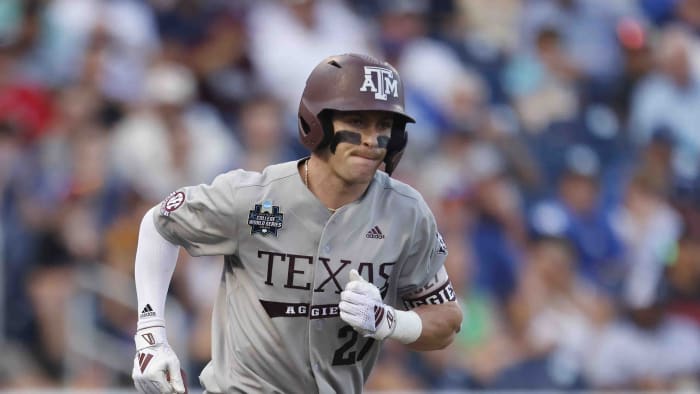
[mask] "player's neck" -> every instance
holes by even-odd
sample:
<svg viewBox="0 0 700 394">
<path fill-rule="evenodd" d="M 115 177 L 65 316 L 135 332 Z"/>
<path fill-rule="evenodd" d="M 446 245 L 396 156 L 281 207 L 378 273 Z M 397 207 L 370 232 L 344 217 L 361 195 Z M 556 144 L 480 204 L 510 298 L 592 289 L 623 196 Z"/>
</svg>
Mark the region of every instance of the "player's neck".
<svg viewBox="0 0 700 394">
<path fill-rule="evenodd" d="M 348 183 L 336 175 L 328 166 L 323 164 L 318 158 L 314 159 L 309 158 L 300 168 L 300 174 L 303 181 L 309 189 L 329 210 L 333 212 L 342 206 L 357 200 L 363 195 L 370 183 Z"/>
</svg>

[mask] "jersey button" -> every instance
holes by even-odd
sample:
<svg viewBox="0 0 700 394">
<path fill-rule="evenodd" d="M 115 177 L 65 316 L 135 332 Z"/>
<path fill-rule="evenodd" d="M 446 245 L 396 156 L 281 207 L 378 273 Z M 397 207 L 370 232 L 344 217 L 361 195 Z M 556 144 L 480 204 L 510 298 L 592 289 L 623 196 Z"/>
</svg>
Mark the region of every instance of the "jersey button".
<svg viewBox="0 0 700 394">
<path fill-rule="evenodd" d="M 324 252 L 326 253 L 330 253 L 331 249 L 331 246 L 327 244 L 327 245 L 324 246 Z"/>
</svg>

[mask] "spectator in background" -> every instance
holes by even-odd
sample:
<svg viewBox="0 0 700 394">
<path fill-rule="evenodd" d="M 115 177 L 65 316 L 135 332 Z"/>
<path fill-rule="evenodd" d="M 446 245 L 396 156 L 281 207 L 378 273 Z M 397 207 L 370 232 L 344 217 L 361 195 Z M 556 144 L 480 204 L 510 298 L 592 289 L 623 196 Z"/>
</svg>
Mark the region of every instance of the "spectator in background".
<svg viewBox="0 0 700 394">
<path fill-rule="evenodd" d="M 468 149 L 473 143 L 473 136 L 470 132 L 463 130 L 450 130 L 445 132 L 436 142 L 436 151 L 441 152 L 441 155 L 432 155 L 422 158 L 412 158 L 419 161 L 420 165 L 409 159 L 407 162 L 411 162 L 418 169 L 407 176 L 413 176 L 413 180 L 425 193 L 424 198 L 438 209 L 435 213 L 438 218 L 443 217 L 446 221 L 457 216 L 449 218 L 442 214 L 441 203 L 449 200 L 458 201 L 463 197 L 465 187 L 468 183 L 465 172 L 467 153 Z M 399 168 L 396 175 L 401 179 L 406 179 Z M 462 231 L 463 227 L 457 230 Z"/>
<path fill-rule="evenodd" d="M 1 329 L 11 341 L 17 341 L 17 348 L 30 354 L 32 360 L 22 361 L 40 380 L 55 381 L 62 377 L 63 367 L 65 317 L 62 312 L 73 289 L 72 280 L 76 261 L 90 260 L 99 247 L 97 220 L 82 222 L 85 211 L 99 211 L 101 199 L 106 193 L 104 167 L 94 164 L 94 154 L 104 147 L 96 124 L 80 123 L 80 131 L 66 138 L 69 133 L 55 130 L 54 123 L 57 106 L 47 88 L 35 79 L 26 65 L 31 64 L 36 47 L 38 7 L 36 3 L 25 3 L 23 8 L 26 13 L 18 12 L 19 22 L 18 35 L 2 44 L 0 51 L 0 123 L 3 130 L 3 159 L 0 192 L 1 262 L 5 281 L 2 285 L 5 317 Z M 46 140 L 59 139 L 64 150 L 57 153 Z M 75 230 L 69 227 L 78 223 L 86 225 Z M 55 166 L 54 158 L 60 158 L 60 166 Z M 97 241 L 88 246 L 82 241 Z M 8 380 L 23 379 L 11 375 Z"/>
<path fill-rule="evenodd" d="M 493 383 L 493 388 L 562 389 L 583 389 L 582 373 L 588 350 L 595 342 L 598 331 L 605 325 L 612 314 L 611 306 L 606 298 L 578 274 L 576 252 L 570 242 L 564 238 L 545 236 L 533 239 L 529 245 L 526 261 L 516 290 L 508 302 L 508 315 L 513 328 L 513 333 L 521 361 L 507 369 Z"/>
<path fill-rule="evenodd" d="M 426 17 L 429 27 L 429 36 L 447 44 L 467 68 L 473 70 L 483 78 L 491 93 L 490 102 L 495 103 L 503 103 L 505 98 L 500 79 L 501 69 L 507 56 L 515 47 L 517 43 L 517 24 L 516 19 L 521 11 L 519 0 L 482 1 L 478 0 L 450 0 L 446 1 L 429 2 L 430 6 Z"/>
<path fill-rule="evenodd" d="M 0 196 L 1 208 L 0 225 L 2 229 L 3 261 L 7 275 L 7 282 L 3 287 L 4 296 L 17 302 L 7 304 L 6 312 L 14 318 L 6 320 L 6 329 L 10 337 L 22 339 L 31 342 L 33 325 L 31 307 L 27 298 L 24 282 L 36 262 L 39 239 L 49 220 L 43 221 L 55 207 L 50 204 L 59 199 L 61 185 L 56 185 L 49 181 L 44 173 L 50 168 L 43 166 L 42 150 L 32 146 L 52 131 L 51 126 L 55 106 L 48 91 L 41 85 L 27 78 L 21 63 L 32 46 L 20 46 L 18 41 L 7 40 L 0 48 L 0 127 L 2 135 L 2 150 L 0 170 Z"/>
<path fill-rule="evenodd" d="M 174 63 L 155 63 L 149 70 L 145 90 L 146 100 L 143 107 L 133 109 L 114 129 L 112 145 L 112 164 L 120 176 L 134 186 L 137 192 L 149 200 L 156 201 L 167 195 L 169 190 L 185 184 L 196 184 L 210 181 L 217 173 L 234 167 L 240 148 L 237 141 L 211 108 L 199 102 L 195 90 L 195 81 L 191 72 L 187 68 Z"/>
<path fill-rule="evenodd" d="M 522 1 L 516 0 L 458 0 L 455 5 L 461 13 L 461 18 L 456 26 L 452 25 L 454 33 L 462 36 L 465 41 L 465 46 L 479 59 L 487 59 L 499 52 L 507 54 L 512 53 L 520 44 L 519 24 L 521 19 L 524 5 Z"/>
<path fill-rule="evenodd" d="M 1 123 L 0 128 L 0 263 L 3 271 L 2 296 L 2 345 L 3 356 L 0 365 L 0 374 L 5 385 L 16 387 L 31 387 L 35 385 L 49 385 L 51 381 L 41 367 L 33 353 L 28 350 L 30 343 L 36 339 L 35 323 L 25 284 L 27 274 L 33 267 L 28 266 L 36 254 L 35 245 L 35 236 L 18 210 L 21 193 L 17 190 L 18 182 L 17 176 L 26 160 L 24 153 L 25 144 L 18 129 L 7 123 Z"/>
<path fill-rule="evenodd" d="M 474 213 L 473 223 L 465 232 L 466 242 L 470 244 L 475 258 L 474 275 L 474 286 L 489 295 L 497 304 L 502 305 L 509 299 L 515 289 L 521 266 L 522 253 L 525 240 L 526 222 L 522 214 L 520 197 L 508 173 L 506 173 L 503 159 L 499 152 L 489 144 L 475 144 L 468 153 L 468 168 L 472 171 L 469 186 L 469 197 L 467 201 Z"/>
<path fill-rule="evenodd" d="M 476 73 L 463 70 L 460 78 L 453 81 L 453 85 L 448 89 L 450 96 L 442 99 L 439 116 L 444 119 L 445 126 L 432 131 L 420 138 L 430 138 L 430 151 L 442 153 L 423 157 L 418 154 L 414 155 L 412 162 L 415 168 L 406 175 L 414 175 L 413 182 L 419 183 L 426 192 L 425 197 L 430 200 L 434 198 L 440 199 L 447 193 L 459 193 L 459 189 L 471 182 L 471 173 L 472 169 L 468 168 L 467 154 L 470 148 L 478 139 L 477 133 L 481 131 L 486 133 L 490 127 L 489 110 L 487 105 L 488 91 L 481 77 Z M 417 143 L 409 144 L 409 149 L 424 150 L 427 145 Z M 397 176 L 401 177 L 401 169 Z"/>
<path fill-rule="evenodd" d="M 696 326 L 700 329 L 700 257 L 700 240 L 690 237 L 687 232 L 679 241 L 676 249 L 671 251 L 666 269 L 668 278 L 669 294 L 669 311 L 672 315 L 683 316 L 693 320 Z"/>
<path fill-rule="evenodd" d="M 243 168 L 249 168 L 253 171 L 260 171 L 270 163 L 285 161 L 299 156 L 290 146 L 295 146 L 296 140 L 291 140 L 290 133 L 285 131 L 284 114 L 280 102 L 272 97 L 261 95 L 248 98 L 242 105 L 239 112 L 238 133 L 243 149 L 238 160 Z"/>
<path fill-rule="evenodd" d="M 401 72 L 408 92 L 407 107 L 416 114 L 417 123 L 412 129 L 412 137 L 407 146 L 408 150 L 434 149 L 438 138 L 446 128 L 456 127 L 465 129 L 458 121 L 467 118 L 477 124 L 481 115 L 478 111 L 489 98 L 490 93 L 481 76 L 465 66 L 449 45 L 428 36 L 428 25 L 426 19 L 430 4 L 425 0 L 409 2 L 397 0 L 378 2 L 378 16 L 377 14 L 379 52 Z"/>
<path fill-rule="evenodd" d="M 50 130 L 53 113 L 54 102 L 52 102 L 49 91 L 43 86 L 28 78 L 24 73 L 20 59 L 28 48 L 22 48 L 16 44 L 10 44 L 0 48 L 0 119 L 9 127 L 16 129 L 23 141 L 29 143 L 34 142 Z"/>
<path fill-rule="evenodd" d="M 522 31 L 521 35 L 523 48 L 534 47 L 543 28 L 552 28 L 560 33 L 561 41 L 561 49 L 570 64 L 574 64 L 585 80 L 611 80 L 619 76 L 621 69 L 621 54 L 615 35 L 615 27 L 620 18 L 637 16 L 639 12 L 633 1 L 602 2 L 595 0 L 528 0 L 520 18 Z"/>
<path fill-rule="evenodd" d="M 640 171 L 634 175 L 628 186 L 623 205 L 615 215 L 614 222 L 615 227 L 624 245 L 625 255 L 625 277 L 623 285 L 624 298 L 640 298 L 641 294 L 652 292 L 659 276 L 663 273 L 665 263 L 672 249 L 677 243 L 682 231 L 682 220 L 679 214 L 668 202 L 662 178 L 654 177 L 653 174 Z"/>
<path fill-rule="evenodd" d="M 504 71 L 503 78 L 506 91 L 512 98 L 525 130 L 533 134 L 539 134 L 554 122 L 569 120 L 574 118 L 580 106 L 576 88 L 576 84 L 582 76 L 578 65 L 564 49 L 560 32 L 555 26 L 543 26 L 537 32 L 535 38 L 535 47 L 531 50 L 522 50 L 514 55 Z"/>
<path fill-rule="evenodd" d="M 225 10 L 215 16 L 213 21 L 206 26 L 205 35 L 194 45 L 191 57 L 191 67 L 199 82 L 202 99 L 214 105 L 228 124 L 235 122 L 236 114 L 240 111 L 240 107 L 251 95 L 255 95 L 258 88 L 255 82 L 249 54 L 249 40 L 247 36 L 243 17 L 240 12 Z"/>
<path fill-rule="evenodd" d="M 158 47 L 158 38 L 152 10 L 145 2 L 130 0 L 118 0 L 110 1 L 88 0 L 77 2 L 66 0 L 57 0 L 47 4 L 45 10 L 45 32 L 39 44 L 43 71 L 48 73 L 46 82 L 51 85 L 57 85 L 81 79 L 84 70 L 81 64 L 85 59 L 87 51 L 95 51 L 99 53 L 102 66 L 99 74 L 95 76 L 101 93 L 107 98 L 123 102 L 128 102 L 138 99 L 145 76 L 148 62 Z"/>
<path fill-rule="evenodd" d="M 679 2 L 676 0 L 641 0 L 639 3 L 639 7 L 650 20 L 650 21 L 656 25 L 663 25 L 673 21 L 674 15 L 674 6 Z"/>
<path fill-rule="evenodd" d="M 454 6 L 458 12 L 446 29 L 449 33 L 440 35 L 455 45 L 457 52 L 465 62 L 479 70 L 489 84 L 497 99 L 501 99 L 501 89 L 499 78 L 499 70 L 503 65 L 503 61 L 519 47 L 519 26 L 523 5 L 519 0 L 499 0 L 495 1 L 483 0 L 456 0 Z"/>
<path fill-rule="evenodd" d="M 642 148 L 637 157 L 637 170 L 646 174 L 657 183 L 658 190 L 670 194 L 666 197 L 671 197 L 676 184 L 674 177 L 673 166 L 673 151 L 675 143 L 672 131 L 666 127 L 659 127 L 653 133 L 648 143 Z"/>
<path fill-rule="evenodd" d="M 600 164 L 596 155 L 590 148 L 582 145 L 574 145 L 567 150 L 563 164 L 564 168 L 558 182 L 555 196 L 551 199 L 545 199 L 534 205 L 530 214 L 531 230 L 537 234 L 561 236 L 570 240 L 574 246 L 578 259 L 577 270 L 589 281 L 614 295 L 619 292 L 624 273 L 622 262 L 623 246 L 612 225 L 610 207 L 603 205 L 599 184 Z"/>
<path fill-rule="evenodd" d="M 668 314 L 668 291 L 664 275 L 659 275 L 655 280 L 652 291 L 624 297 L 622 317 L 606 329 L 589 351 L 590 356 L 586 374 L 593 387 L 600 389 L 670 391 L 688 388 L 695 390 L 699 387 L 698 376 L 700 372 L 700 330 L 691 320 Z"/>
<path fill-rule="evenodd" d="M 700 104 L 700 85 L 698 80 L 697 67 L 693 62 L 698 53 L 691 36 L 683 29 L 673 26 L 664 28 L 654 49 L 655 71 L 640 82 L 632 101 L 630 125 L 630 134 L 633 141 L 642 148 L 648 144 L 655 130 L 663 126 L 670 131 L 674 145 L 672 162 L 675 178 L 683 180 L 693 180 L 700 176 L 700 133 L 697 133 L 696 127 L 700 122 L 700 111 L 696 111 Z"/>
<path fill-rule="evenodd" d="M 651 35 L 653 31 L 642 19 L 627 18 L 619 21 L 616 27 L 618 41 L 621 47 L 623 63 L 622 68 L 622 74 L 617 83 L 616 91 L 612 104 L 616 113 L 623 121 L 622 123 L 626 125 L 629 117 L 630 106 L 635 89 L 638 83 L 650 73 L 654 67 L 651 44 Z"/>
<path fill-rule="evenodd" d="M 247 34 L 250 39 L 250 57 L 263 91 L 270 92 L 281 101 L 286 111 L 291 114 L 295 114 L 298 106 L 299 92 L 303 90 L 305 78 L 316 64 L 316 59 L 323 58 L 336 53 L 374 53 L 370 44 L 367 26 L 342 0 L 284 0 L 282 1 L 261 1 L 251 3 L 247 19 Z"/>
<path fill-rule="evenodd" d="M 251 94 L 256 94 L 258 87 L 249 53 L 250 39 L 247 34 L 245 20 L 245 11 L 242 2 L 217 1 L 195 2 L 178 0 L 171 2 L 153 2 L 161 40 L 161 56 L 165 59 L 181 63 L 189 67 L 196 77 L 201 98 L 216 108 L 226 123 L 230 126 L 235 123 L 239 107 Z"/>
<path fill-rule="evenodd" d="M 700 2 L 697 0 L 677 0 L 671 4 L 670 8 L 677 19 L 681 24 L 688 28 L 691 33 L 697 35 L 700 31 Z"/>
<path fill-rule="evenodd" d="M 60 122 L 55 125 L 66 126 L 70 123 L 70 128 L 57 127 L 50 135 L 39 141 L 31 148 L 34 153 L 24 161 L 7 191 L 8 201 L 13 205 L 22 227 L 34 235 L 11 247 L 16 250 L 24 247 L 32 251 L 20 260 L 22 273 L 16 277 L 25 287 L 29 305 L 23 305 L 22 293 L 14 295 L 12 306 L 23 306 L 33 319 L 33 324 L 23 328 L 21 336 L 33 349 L 32 353 L 42 365 L 48 376 L 56 380 L 64 377 L 67 327 L 66 309 L 75 291 L 75 278 L 78 271 L 97 262 L 101 258 L 103 245 L 101 234 L 119 207 L 119 195 L 106 162 L 107 140 L 104 127 L 96 117 L 89 116 L 76 123 Z M 61 108 L 58 119 L 67 119 L 66 108 Z M 23 320 L 18 312 L 16 323 Z M 78 373 L 74 378 L 78 380 L 84 376 Z"/>
<path fill-rule="evenodd" d="M 420 388 L 425 388 L 426 384 L 419 374 L 409 369 L 409 364 L 410 353 L 401 346 L 396 346 L 391 343 L 387 343 L 382 349 L 382 353 L 376 363 L 373 372 L 369 377 L 365 385 L 364 389 L 368 391 L 373 391 L 400 390 L 411 391 Z"/>
</svg>

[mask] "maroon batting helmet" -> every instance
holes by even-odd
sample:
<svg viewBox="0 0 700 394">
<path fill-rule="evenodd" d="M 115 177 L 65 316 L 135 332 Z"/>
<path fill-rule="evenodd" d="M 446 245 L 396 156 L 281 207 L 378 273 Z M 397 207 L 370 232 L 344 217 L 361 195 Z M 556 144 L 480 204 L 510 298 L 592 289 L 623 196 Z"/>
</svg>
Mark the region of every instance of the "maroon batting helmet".
<svg viewBox="0 0 700 394">
<path fill-rule="evenodd" d="M 405 113 L 403 87 L 397 70 L 388 63 L 369 56 L 357 54 L 344 54 L 326 58 L 314 68 L 307 80 L 300 102 L 298 117 L 300 139 L 305 146 L 313 151 L 326 147 L 330 143 L 333 132 L 328 115 L 329 110 L 345 111 L 378 110 L 395 113 L 391 136 L 384 161 L 386 172 L 390 175 L 398 164 L 407 142 L 406 123 L 416 122 Z"/>
</svg>

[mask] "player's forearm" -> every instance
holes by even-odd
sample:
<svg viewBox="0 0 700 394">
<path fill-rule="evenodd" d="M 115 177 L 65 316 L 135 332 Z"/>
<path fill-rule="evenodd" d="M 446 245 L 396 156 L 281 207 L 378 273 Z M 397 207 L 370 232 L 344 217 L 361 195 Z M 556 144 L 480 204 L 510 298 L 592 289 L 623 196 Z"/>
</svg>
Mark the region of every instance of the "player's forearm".
<svg viewBox="0 0 700 394">
<path fill-rule="evenodd" d="M 137 294 L 139 315 L 138 328 L 142 329 L 151 325 L 163 325 L 165 301 L 171 278 L 176 265 L 179 247 L 168 241 L 159 234 L 153 221 L 153 210 L 157 207 L 147 211 L 140 225 L 138 244 L 135 260 L 135 281 Z"/>
<path fill-rule="evenodd" d="M 421 319 L 422 326 L 422 330 L 420 335 L 416 341 L 406 345 L 413 350 L 421 351 L 442 349 L 450 344 L 459 330 L 462 322 L 462 312 L 457 302 L 450 302 L 443 304 L 422 305 L 411 310 L 418 314 Z"/>
</svg>

